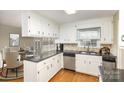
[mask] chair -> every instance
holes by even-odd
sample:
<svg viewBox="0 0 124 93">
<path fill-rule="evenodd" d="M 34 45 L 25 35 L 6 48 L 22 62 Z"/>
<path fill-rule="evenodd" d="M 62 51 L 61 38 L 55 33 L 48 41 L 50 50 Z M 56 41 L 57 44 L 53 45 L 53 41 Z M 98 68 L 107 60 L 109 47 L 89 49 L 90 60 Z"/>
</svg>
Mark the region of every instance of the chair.
<svg viewBox="0 0 124 93">
<path fill-rule="evenodd" d="M 6 77 L 7 79 L 8 71 L 9 70 L 15 69 L 16 73 L 16 78 L 18 75 L 18 68 L 23 65 L 22 62 L 17 60 L 18 58 L 18 54 L 19 56 L 18 52 L 12 51 L 8 51 L 10 52 L 6 52 L 5 54 L 6 68 Z"/>
<path fill-rule="evenodd" d="M 0 50 L 0 68 L 4 67 L 3 66 L 3 62 L 2 53 Z"/>
<path fill-rule="evenodd" d="M 3 57 L 3 51 L 0 51 L 0 68 L 2 68 L 1 75 L 3 71 L 4 66 L 5 68 L 6 66 L 5 61 Z"/>
</svg>

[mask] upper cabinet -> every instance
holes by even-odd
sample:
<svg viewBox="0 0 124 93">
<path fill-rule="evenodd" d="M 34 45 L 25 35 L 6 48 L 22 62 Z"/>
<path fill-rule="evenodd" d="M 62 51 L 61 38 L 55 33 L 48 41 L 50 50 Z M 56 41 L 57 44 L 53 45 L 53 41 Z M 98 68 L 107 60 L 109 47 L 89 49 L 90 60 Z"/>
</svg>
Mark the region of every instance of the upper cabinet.
<svg viewBox="0 0 124 93">
<path fill-rule="evenodd" d="M 79 32 L 76 30 L 80 29 L 93 28 L 100 28 L 100 43 L 103 44 L 112 44 L 113 42 L 113 17 L 104 17 L 106 18 L 93 19 L 82 21 L 75 22 L 71 23 L 68 23 L 60 25 L 60 36 L 58 42 L 61 43 L 77 43 L 77 39 L 80 38 L 77 36 L 79 36 L 77 32 Z"/>
<path fill-rule="evenodd" d="M 113 22 L 112 18 L 107 18 L 109 19 L 105 19 L 102 23 L 101 28 L 101 44 L 112 44 L 113 42 Z"/>
<path fill-rule="evenodd" d="M 77 27 L 76 29 L 76 24 L 62 24 L 64 25 L 60 25 L 59 38 L 57 41 L 57 43 L 76 43 L 76 39 L 77 41 L 76 36 L 76 31 Z"/>
<path fill-rule="evenodd" d="M 51 21 L 46 18 L 45 18 L 38 14 L 31 11 L 26 11 L 22 13 L 22 36 L 25 37 L 49 37 L 58 38 L 58 29 L 59 31 L 58 26 L 59 28 L 58 24 L 55 23 Z"/>
</svg>

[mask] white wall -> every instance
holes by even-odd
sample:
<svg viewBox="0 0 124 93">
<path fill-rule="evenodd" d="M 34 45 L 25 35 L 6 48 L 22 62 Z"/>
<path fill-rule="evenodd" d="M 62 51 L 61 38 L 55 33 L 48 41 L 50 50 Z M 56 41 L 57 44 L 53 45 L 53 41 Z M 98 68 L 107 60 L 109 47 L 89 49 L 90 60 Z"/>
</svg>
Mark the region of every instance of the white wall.
<svg viewBox="0 0 124 93">
<path fill-rule="evenodd" d="M 32 45 L 32 42 L 33 38 L 22 38 L 21 35 L 21 28 L 17 27 L 14 27 L 0 24 L 0 50 L 6 46 L 8 47 L 9 45 L 9 34 L 11 33 L 15 34 L 19 34 L 20 36 L 20 47 L 23 47 L 24 48 Z"/>
<path fill-rule="evenodd" d="M 119 19 L 119 11 L 117 12 L 116 13 L 113 17 L 113 42 L 111 51 L 113 55 L 114 54 L 116 57 L 118 53 L 118 34 L 119 36 L 118 32 L 119 33 L 118 29 Z"/>
</svg>

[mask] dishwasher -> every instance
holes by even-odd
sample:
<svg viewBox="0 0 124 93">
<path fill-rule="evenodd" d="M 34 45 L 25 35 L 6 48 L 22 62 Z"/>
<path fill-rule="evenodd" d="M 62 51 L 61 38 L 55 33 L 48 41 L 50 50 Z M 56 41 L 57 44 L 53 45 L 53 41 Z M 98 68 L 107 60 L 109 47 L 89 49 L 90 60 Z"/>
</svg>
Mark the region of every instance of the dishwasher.
<svg viewBox="0 0 124 93">
<path fill-rule="evenodd" d="M 72 53 L 64 52 L 63 56 L 64 54 L 64 67 L 65 69 L 74 70 L 75 72 L 75 53 Z"/>
</svg>

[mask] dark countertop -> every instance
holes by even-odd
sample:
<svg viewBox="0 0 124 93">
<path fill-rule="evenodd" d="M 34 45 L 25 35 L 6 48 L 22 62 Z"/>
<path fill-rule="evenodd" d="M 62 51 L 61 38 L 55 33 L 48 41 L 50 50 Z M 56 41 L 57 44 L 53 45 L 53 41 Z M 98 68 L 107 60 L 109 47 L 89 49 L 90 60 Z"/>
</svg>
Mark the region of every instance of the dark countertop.
<svg viewBox="0 0 124 93">
<path fill-rule="evenodd" d="M 23 60 L 25 60 L 37 63 L 41 61 L 56 55 L 61 53 L 63 52 L 57 51 L 48 51 L 50 52 L 46 52 L 40 55 L 41 56 L 33 57 L 27 57 Z"/>
<path fill-rule="evenodd" d="M 95 52 L 96 54 L 83 53 L 80 53 L 84 51 L 75 51 L 71 50 L 73 51 L 69 50 L 68 51 L 64 51 L 64 55 L 67 56 L 71 55 L 70 56 L 73 54 L 73 55 L 77 54 L 86 55 L 99 56 L 103 56 L 101 55 L 100 54 Z"/>
<path fill-rule="evenodd" d="M 101 77 L 103 82 L 124 82 L 124 70 L 118 69 L 114 69 L 108 70 L 104 69 L 101 65 L 99 68 Z"/>
</svg>

